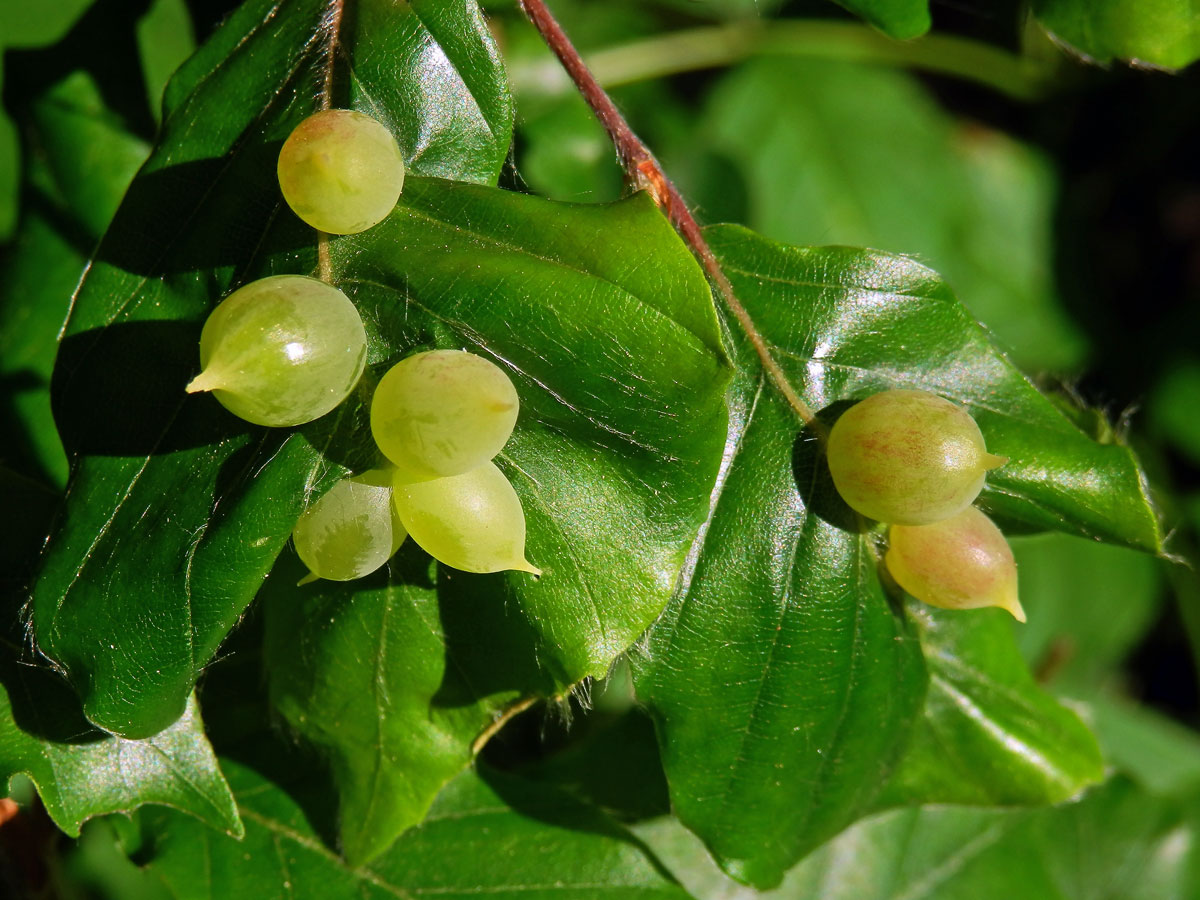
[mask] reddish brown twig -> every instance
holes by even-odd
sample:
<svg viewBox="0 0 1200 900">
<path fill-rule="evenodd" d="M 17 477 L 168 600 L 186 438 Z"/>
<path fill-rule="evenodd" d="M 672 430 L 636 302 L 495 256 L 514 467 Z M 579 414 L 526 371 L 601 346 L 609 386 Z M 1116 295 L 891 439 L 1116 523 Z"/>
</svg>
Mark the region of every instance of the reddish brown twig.
<svg viewBox="0 0 1200 900">
<path fill-rule="evenodd" d="M 320 97 L 321 109 L 331 109 L 336 54 L 340 37 L 340 31 L 344 10 L 345 0 L 330 0 L 323 26 L 329 36 L 324 51 L 324 77 Z"/>
<path fill-rule="evenodd" d="M 791 385 L 748 312 L 737 298 L 732 286 L 705 240 L 701 229 L 678 190 L 670 180 L 649 149 L 632 130 L 609 96 L 596 80 L 543 0 L 520 0 L 525 13 L 561 64 L 608 134 L 634 187 L 648 192 L 698 259 L 726 306 L 748 338 L 769 378 L 803 422 L 810 425 L 815 419 L 814 413 Z"/>
</svg>

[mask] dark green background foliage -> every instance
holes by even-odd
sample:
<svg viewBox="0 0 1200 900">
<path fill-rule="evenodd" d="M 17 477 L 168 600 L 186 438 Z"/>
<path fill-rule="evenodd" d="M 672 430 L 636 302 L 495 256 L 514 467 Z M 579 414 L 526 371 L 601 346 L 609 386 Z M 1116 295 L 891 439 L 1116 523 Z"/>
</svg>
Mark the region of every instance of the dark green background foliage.
<svg viewBox="0 0 1200 900">
<path fill-rule="evenodd" d="M 512 1 L 436 0 L 320 0 L 74 0 L 49 6 L 0 0 L 0 417 L 7 440 L 0 456 L 0 773 L 21 811 L 0 829 L 0 892 L 6 896 L 138 898 L 498 896 L 532 898 L 1152 898 L 1200 895 L 1200 750 L 1195 652 L 1200 645 L 1200 585 L 1191 567 L 1200 519 L 1200 179 L 1200 85 L 1189 65 L 1200 53 L 1200 34 L 1189 0 L 934 4 L 918 0 L 552 0 L 553 11 L 692 204 L 713 250 L 785 375 L 826 425 L 855 400 L 890 387 L 929 389 L 967 407 L 1005 465 L 979 499 L 1013 540 L 1028 625 L 997 611 L 943 612 L 906 598 L 878 566 L 885 531 L 863 525 L 833 491 L 815 432 L 795 417 L 682 241 L 645 195 L 629 195 L 610 143 Z M 401 356 L 428 347 L 468 348 L 506 367 L 523 400 L 517 429 L 498 461 L 524 502 L 530 559 L 546 574 L 469 575 L 440 566 L 409 544 L 382 570 L 357 582 L 307 584 L 287 537 L 301 511 L 339 478 L 377 463 L 365 421 L 372 385 Z M 410 173 L 397 210 L 374 230 L 330 241 L 333 279 L 360 308 L 369 336 L 369 367 L 360 388 L 336 413 L 294 430 L 257 429 L 181 388 L 195 372 L 199 326 L 221 296 L 255 277 L 317 270 L 316 236 L 283 206 L 273 174 L 281 140 L 323 100 L 372 113 L 398 136 Z"/>
</svg>

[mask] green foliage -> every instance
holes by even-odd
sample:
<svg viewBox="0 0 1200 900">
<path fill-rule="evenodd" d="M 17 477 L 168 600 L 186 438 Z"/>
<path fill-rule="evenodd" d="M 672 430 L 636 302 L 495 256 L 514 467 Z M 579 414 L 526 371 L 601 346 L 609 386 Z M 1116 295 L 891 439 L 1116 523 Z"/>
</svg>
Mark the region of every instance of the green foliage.
<svg viewBox="0 0 1200 900">
<path fill-rule="evenodd" d="M 146 807 L 120 837 L 123 845 L 147 867 L 139 884 L 124 869 L 101 877 L 109 897 L 159 896 L 161 885 L 177 900 L 205 900 L 259 893 L 272 898 L 311 897 L 321 900 L 436 894 L 590 898 L 602 895 L 685 900 L 687 896 L 647 848 L 611 815 L 564 789 L 547 789 L 538 771 L 515 776 L 481 764 L 476 771 L 445 775 L 446 786 L 422 821 L 367 864 L 351 865 L 328 846 L 335 817 L 328 777 L 337 778 L 337 762 L 330 773 L 318 758 L 282 738 L 262 717 L 264 699 L 253 687 L 259 667 L 258 650 L 242 639 L 237 658 L 216 665 L 205 685 L 203 700 L 221 710 L 212 727 L 225 752 L 221 764 L 229 779 L 247 830 L 240 842 L 193 824 L 188 817 Z M 404 783 L 384 776 L 375 797 L 386 804 L 392 786 L 405 791 Z M 445 717 L 430 736 L 445 741 L 453 738 L 453 715 Z M 262 636 L 253 619 L 239 636 L 257 643 Z M 267 633 L 268 668 L 277 671 L 281 661 L 270 658 L 275 637 Z M 408 637 L 418 637 L 422 627 L 412 615 Z M 397 702 L 396 738 L 406 719 Z M 384 617 L 400 614 L 401 604 L 389 605 Z M 401 745 L 384 740 L 383 751 L 390 752 Z M 267 613 L 274 617 L 280 608 L 270 600 Z M 414 716 L 405 724 L 419 728 L 421 716 Z M 400 625 L 388 637 L 402 637 Z M 400 680 L 385 689 L 403 687 Z"/>
<path fill-rule="evenodd" d="M 1056 691 L 1090 699 L 1099 689 L 1112 688 L 1120 665 L 1145 634 L 1162 608 L 1164 583 L 1160 562 L 1142 553 L 1059 534 L 1046 534 L 1015 539 L 1012 543 L 1019 570 L 1022 601 L 1030 615 L 1027 625 L 1016 631 L 1017 642 L 1028 665 L 1044 670 L 1044 678 Z"/>
<path fill-rule="evenodd" d="M 1076 162 L 1047 123 L 1109 83 L 1081 68 L 1077 94 L 1007 50 L 942 32 L 901 46 L 859 22 L 797 19 L 799 5 L 731 0 L 551 4 L 627 111 L 706 221 L 739 220 L 704 231 L 769 352 L 819 420 L 805 427 L 683 242 L 645 194 L 625 196 L 611 146 L 512 3 L 453 0 L 249 0 L 228 13 L 193 0 L 97 1 L 44 17 L 40 48 L 7 54 L 5 99 L 22 151 L 0 155 L 21 177 L 18 229 L 0 259 L 0 411 L 14 436 L 0 460 L 0 732 L 0 779 L 27 773 L 54 822 L 72 836 L 87 818 L 122 811 L 49 848 L 57 890 L 116 898 L 459 896 L 721 898 L 1190 896 L 1196 892 L 1199 769 L 1195 731 L 1136 702 L 1145 657 L 1182 641 L 1165 601 L 1175 594 L 1185 623 L 1197 622 L 1194 579 L 1163 560 L 1189 549 L 1168 482 L 1195 450 L 1195 375 L 1184 365 L 1148 387 L 1154 438 L 1032 381 L 1016 367 L 1068 372 L 1099 364 L 1096 314 L 1074 307 L 1061 241 L 1074 225 L 1059 201 Z M 496 461 L 526 509 L 528 558 L 544 572 L 473 575 L 439 565 L 410 540 L 386 566 L 359 580 L 296 585 L 306 570 L 287 542 L 300 513 L 342 478 L 382 464 L 367 423 L 374 384 L 402 356 L 433 348 L 470 349 L 510 376 L 522 403 L 515 430 Z M 1013 538 L 1029 625 L 1020 630 L 1000 611 L 935 611 L 908 599 L 881 567 L 887 531 L 857 519 L 833 490 L 819 437 L 851 403 L 890 387 L 928 390 L 966 407 L 1005 466 L 991 473 L 979 503 Z M 368 373 L 338 411 L 293 431 L 250 427 L 207 397 L 184 397 L 203 320 L 224 294 L 261 276 L 322 272 L 354 302 L 368 330 Z M 284 206 L 274 174 L 279 147 L 294 126 L 324 102 L 373 114 L 396 136 L 412 176 L 391 216 L 363 233 L 333 239 L 319 262 L 317 236 Z M 844 3 L 894 36 L 928 30 L 927 3 Z M 950 75 L 1004 91 L 1002 102 L 944 82 Z M 631 82 L 715 65 L 705 78 Z M 903 68 L 941 72 L 936 95 Z M 1157 47 L 1189 39 L 1155 20 Z M 1156 473 L 1155 505 L 1135 445 Z M 990 32 L 1011 47 L 1015 20 Z M 1183 315 L 1176 354 L 1190 360 Z"/>
<path fill-rule="evenodd" d="M 600 676 L 661 612 L 684 561 L 687 545 L 702 520 L 725 429 L 724 367 L 711 306 L 685 249 L 643 196 L 609 207 L 570 207 L 494 190 L 413 179 L 396 214 L 374 230 L 335 243 L 335 264 L 351 266 L 337 280 L 355 286 L 360 309 L 379 313 L 379 333 L 388 339 L 385 362 L 402 349 L 435 343 L 458 346 L 465 338 L 511 366 L 522 402 L 521 419 L 499 460 L 523 499 L 528 527 L 527 553 L 547 574 L 539 582 L 522 573 L 483 577 L 439 569 L 431 578 L 426 557 L 410 547 L 385 579 L 382 594 L 356 582 L 345 589 L 362 615 L 379 616 L 377 596 L 399 606 L 391 619 L 396 631 L 376 625 L 361 631 L 408 647 L 407 628 L 434 639 L 417 664 L 410 653 L 381 653 L 372 642 L 356 663 L 332 629 L 320 629 L 303 672 L 327 686 L 331 699 L 318 699 L 309 688 L 295 693 L 301 708 L 288 716 L 297 727 L 348 755 L 347 772 L 365 807 L 376 793 L 371 778 L 404 778 L 413 799 L 397 794 L 365 840 L 377 845 L 415 821 L 447 776 L 468 762 L 470 736 L 482 729 L 496 693 L 558 693 L 585 676 Z M 459 715 L 458 744 L 439 738 L 408 752 L 431 758 L 431 786 L 421 786 L 397 756 L 371 747 L 343 726 L 340 710 L 363 695 L 355 685 L 386 685 L 397 706 L 385 726 L 404 743 L 411 732 L 398 718 L 410 710 L 416 721 L 427 721 L 434 700 L 483 709 Z M 440 630 L 448 643 L 467 640 L 459 662 L 465 681 L 455 688 L 443 684 Z M 611 233 L 604 245 L 562 241 L 558 234 Z M 374 705 L 360 707 L 365 727 L 379 727 L 385 711 Z M 547 335 L 540 323 L 549 311 L 559 330 Z M 396 247 L 424 261 L 411 270 Z M 346 665 L 361 671 L 361 678 L 343 677 Z M 614 359 L 605 347 L 622 348 Z M 333 597 L 338 587 L 320 586 Z"/>
<path fill-rule="evenodd" d="M 1065 801 L 1104 777 L 1104 765 L 1097 742 L 1075 713 L 1059 704 L 1036 685 L 1020 656 L 1003 611 L 972 614 L 913 606 L 908 610 L 919 634 L 930 677 L 923 718 L 916 728 L 905 757 L 879 800 L 880 806 L 950 803 L 984 805 L 1045 805 Z"/>
<path fill-rule="evenodd" d="M 528 684 L 484 682 L 478 689 L 472 676 L 486 676 L 488 667 L 477 658 L 488 642 L 488 629 L 507 626 L 501 610 L 477 610 L 478 602 L 464 597 L 448 627 L 439 618 L 438 593 L 429 577 L 428 557 L 408 545 L 388 569 L 357 583 L 318 582 L 298 596 L 294 586 L 304 567 L 283 559 L 264 589 L 267 669 L 273 705 L 297 732 L 328 754 L 340 798 L 339 846 L 350 861 L 361 862 L 383 851 L 402 831 L 421 821 L 440 789 L 472 761 L 472 740 L 519 691 L 539 688 L 532 672 Z M 529 653 L 529 646 L 511 638 L 493 643 L 496 662 L 505 654 Z"/>
<path fill-rule="evenodd" d="M 931 23 L 929 7 L 929 0 L 834 0 L 840 5 L 862 17 L 892 37 L 902 40 L 918 37 L 929 30 Z"/>
<path fill-rule="evenodd" d="M 266 898 L 312 898 L 316 900 L 387 898 L 435 893 L 444 896 L 492 895 L 585 900 L 602 894 L 650 900 L 686 900 L 688 895 L 663 871 L 642 844 L 605 816 L 568 798 L 502 775 L 465 773 L 449 785 L 424 820 L 371 865 L 351 868 L 322 846 L 295 801 L 277 787 L 234 763 L 227 766 L 245 801 L 243 811 L 249 826 L 244 841 L 235 842 L 176 817 L 147 815 L 148 824 L 158 835 L 149 870 L 163 878 L 176 900 L 209 900 L 253 894 Z M 487 846 L 523 848 L 525 852 L 489 854 Z"/>
<path fill-rule="evenodd" d="M 1167 370 L 1150 399 L 1148 412 L 1159 435 L 1176 449 L 1200 463 L 1200 421 L 1194 414 L 1194 399 L 1200 391 L 1200 362 L 1194 359 L 1183 359 Z"/>
<path fill-rule="evenodd" d="M 101 45 L 137 13 L 137 4 L 129 4 L 119 12 L 101 7 L 102 17 L 96 15 L 96 0 L 57 0 L 50 4 L 31 4 L 15 0 L 1 0 L 0 5 L 0 88 L 3 84 L 4 51 L 41 48 L 58 43 L 71 43 L 68 36 L 83 29 Z M 150 105 L 157 108 L 168 76 L 194 48 L 184 0 L 156 0 L 137 23 Z M 6 106 L 20 107 L 31 98 L 21 97 L 14 102 L 11 98 L 25 92 L 25 85 L 19 84 L 10 89 L 0 110 L 0 241 L 10 237 L 21 203 L 30 201 L 20 195 L 21 155 L 20 136 Z M 107 158 L 123 140 L 133 145 L 138 165 L 148 151 L 128 133 L 113 134 L 115 116 L 96 96 L 88 97 L 77 112 L 103 121 L 107 133 L 90 135 L 102 143 L 85 145 L 91 154 L 87 180 L 101 190 L 115 181 L 119 187 L 112 208 L 132 175 Z M 77 169 L 81 163 L 77 144 L 41 140 L 40 134 L 32 143 L 33 155 L 27 162 L 28 171 L 39 166 L 38 151 L 58 152 L 59 161 Z M 72 90 L 77 96 L 68 98 L 60 87 L 51 91 L 67 110 L 82 105 L 78 87 Z M 88 76 L 76 70 L 67 81 L 77 81 Z M 63 150 L 76 147 L 74 157 L 63 160 Z M 98 237 L 107 223 L 105 218 L 93 238 Z"/>
<path fill-rule="evenodd" d="M 1195 732 L 1150 709 L 1138 706 L 1122 699 L 1100 698 L 1086 706 L 1087 719 L 1102 743 L 1107 759 L 1151 792 L 1163 797 L 1193 795 L 1200 786 L 1200 741 Z"/>
<path fill-rule="evenodd" d="M 0 679 L 0 780 L 7 785 L 16 772 L 29 775 L 55 823 L 69 834 L 77 836 L 83 821 L 94 816 L 135 809 L 146 803 L 164 804 L 189 811 L 208 826 L 240 838 L 243 830 L 236 807 L 205 736 L 196 705 L 190 700 L 181 719 L 153 737 L 136 742 L 101 732 L 83 718 L 73 693 L 49 672 L 7 661 Z"/>
<path fill-rule="evenodd" d="M 49 385 L 57 341 L 73 291 L 85 267 L 87 256 L 100 238 L 136 170 L 148 152 L 147 144 L 127 133 L 105 105 L 96 84 L 85 72 L 76 72 L 29 100 L 27 132 L 40 152 L 29 158 L 24 219 L 12 244 L 0 252 L 0 262 L 4 275 L 0 282 L 0 379 L 6 395 L 0 408 L 6 432 L 14 437 L 5 453 L 6 462 L 25 475 L 58 487 L 66 481 L 67 464 L 51 412 Z M 87 158 L 80 158 L 78 147 L 88 147 Z"/>
<path fill-rule="evenodd" d="M 53 43 L 61 38 L 85 10 L 93 4 L 94 0 L 62 0 L 42 9 L 14 0 L 5 0 L 0 6 L 0 34 L 6 47 L 36 47 Z"/>
<path fill-rule="evenodd" d="M 269 174 L 278 144 L 311 109 L 310 95 L 324 79 L 320 36 L 325 4 L 314 2 L 269 16 L 270 3 L 247 4 L 185 65 L 167 91 L 167 116 L 157 148 L 140 174 L 78 292 L 58 361 L 57 414 L 73 468 L 73 485 L 62 527 L 52 541 L 34 596 L 34 619 L 41 647 L 70 671 L 92 720 L 129 737 L 153 734 L 176 719 L 195 679 L 255 592 L 299 515 L 304 493 L 336 473 L 307 439 L 298 433 L 262 434 L 231 429 L 223 413 L 198 398 L 181 418 L 179 387 L 191 369 L 193 327 L 237 275 L 271 274 L 274 267 L 294 269 L 297 244 L 311 244 L 298 221 L 280 214 L 278 192 Z M 392 6 L 361 3 L 351 47 L 357 58 L 351 92 L 398 110 L 394 95 L 457 87 L 464 100 L 434 140 L 423 145 L 415 121 L 396 129 L 406 154 L 422 151 L 411 170 L 485 181 L 496 173 L 505 151 L 511 111 L 487 31 L 477 15 L 433 16 L 416 3 L 386 29 L 370 26 Z M 417 50 L 437 32 L 448 51 L 432 69 Z M 129 404 L 121 387 L 131 382 L 157 386 Z M 129 625 L 152 615 L 158 630 L 153 641 Z M 92 568 L 117 559 L 104 579 L 92 579 Z M 163 572 L 154 589 L 140 582 L 146 571 Z M 130 367 L 113 371 L 113 358 L 129 358 Z M 159 238 L 152 245 L 144 241 L 148 222 Z M 258 249 L 253 260 L 241 260 L 246 247 Z M 130 666 L 112 667 L 113 658 L 127 659 Z M 198 117 L 211 127 L 194 129 Z"/>
<path fill-rule="evenodd" d="M 8 238 L 11 234 L 15 225 L 19 176 L 19 145 L 15 126 L 9 117 L 0 108 L 0 240 Z M 2 67 L 0 67 L 0 89 L 3 88 Z"/>
<path fill-rule="evenodd" d="M 782 5 L 785 0 L 652 0 L 657 4 L 688 12 L 689 14 L 709 18 L 734 18 L 766 15 Z"/>
<path fill-rule="evenodd" d="M 762 330 L 782 352 L 784 368 L 806 387 L 806 400 L 818 411 L 889 388 L 913 388 L 938 394 L 968 409 L 980 429 L 989 452 L 1008 458 L 1009 462 L 990 473 L 979 501 L 986 510 L 1035 528 L 1058 530 L 1158 553 L 1163 537 L 1134 451 L 1116 440 L 1099 442 L 1084 432 L 1002 355 L 935 273 L 911 259 L 849 248 L 798 248 L 779 245 L 735 226 L 716 226 L 707 235 L 742 300 Z M 826 414 L 830 420 L 843 408 L 839 407 Z"/>
<path fill-rule="evenodd" d="M 61 37 L 92 0 L 64 0 L 44 10 L 17 0 L 4 0 L 0 5 L 0 89 L 4 88 L 3 69 L 3 55 L 6 48 L 34 47 L 52 43 Z M 10 238 L 16 223 L 20 177 L 20 149 L 16 126 L 4 109 L 0 107 L 0 240 Z"/>
<path fill-rule="evenodd" d="M 1115 60 L 1170 69 L 1182 68 L 1200 58 L 1200 29 L 1192 0 L 1033 0 L 1032 11 L 1038 22 L 1056 40 L 1074 52 L 1096 62 L 1107 63 Z M 834 0 L 895 38 L 906 39 L 924 34 L 930 27 L 929 0 Z"/>
<path fill-rule="evenodd" d="M 637 693 L 657 718 L 674 809 L 737 878 L 770 888 L 800 856 L 859 815 L 880 788 L 920 709 L 926 681 L 916 639 L 890 609 L 877 574 L 874 544 L 836 494 L 813 439 L 796 441 L 792 412 L 742 353 L 743 374 L 729 400 L 734 420 L 712 513 L 688 580 L 650 636 L 646 661 L 638 664 Z M 1013 460 L 992 473 L 983 497 L 1010 517 L 1088 533 L 1098 508 L 1127 510 L 1103 519 L 1122 526 L 1107 537 L 1152 549 L 1158 546 L 1157 526 L 1131 452 L 1117 445 L 1099 446 L 1076 428 L 1001 357 L 935 274 L 911 260 L 858 250 L 785 248 L 733 226 L 710 228 L 707 235 L 740 297 L 811 406 L 835 416 L 848 401 L 895 386 L 936 392 L 970 409 L 992 450 Z M 996 746 L 977 746 L 978 722 L 950 723 L 972 749 L 963 751 L 975 766 L 994 756 L 996 769 L 1029 764 L 1010 757 L 1013 728 L 1029 727 L 1054 748 L 1052 771 L 1031 774 L 1062 783 L 1034 791 L 1041 799 L 1061 799 L 1098 777 L 1098 758 L 1086 733 L 1069 714 L 1038 717 L 1055 704 L 1034 690 L 1014 704 L 1007 687 L 1024 672 L 1014 648 L 980 663 L 984 672 L 939 672 L 945 652 L 925 645 L 935 719 L 965 705 L 980 706 L 1000 724 L 981 733 Z M 1019 469 L 1036 458 L 1037 476 Z M 1044 477 L 1050 458 L 1057 476 Z M 988 619 L 970 618 L 976 630 Z"/>
<path fill-rule="evenodd" d="M 1183 67 L 1200 58 L 1200 26 L 1194 4 L 1188 0 L 1033 0 L 1033 13 L 1052 36 L 1088 58 L 1100 63 L 1108 63 L 1114 60 L 1173 69 Z"/>
<path fill-rule="evenodd" d="M 794 870 L 780 889 L 759 895 L 774 900 L 897 900 L 916 896 L 933 900 L 1006 900 L 1013 897 L 1060 897 L 1075 900 L 1103 900 L 1114 897 L 1148 900 L 1192 896 L 1198 888 L 1195 842 L 1200 821 L 1196 802 L 1165 801 L 1142 793 L 1126 779 L 1115 779 L 1076 803 L 1040 811 L 1013 811 L 932 807 L 899 810 L 872 817 L 849 829 Z M 743 894 L 711 867 L 691 838 L 670 820 L 658 820 L 636 830 L 672 871 L 682 873 L 684 885 L 697 900 L 756 896 Z"/>
<path fill-rule="evenodd" d="M 196 48 L 189 11 L 184 0 L 154 0 L 137 24 L 137 42 L 146 88 L 147 99 L 151 112 L 157 119 L 161 117 L 162 98 L 169 78 Z"/>
<path fill-rule="evenodd" d="M 703 134 L 714 150 L 739 164 L 747 187 L 746 223 L 770 238 L 800 245 L 837 243 L 915 255 L 945 276 L 968 308 L 991 328 L 1017 363 L 1032 369 L 1071 370 L 1083 362 L 1084 339 L 1059 306 L 1053 281 L 1050 235 L 1054 185 L 1045 159 L 1032 149 L 987 128 L 952 117 L 906 72 L 813 59 L 764 57 L 730 71 L 715 88 L 704 112 Z"/>
</svg>

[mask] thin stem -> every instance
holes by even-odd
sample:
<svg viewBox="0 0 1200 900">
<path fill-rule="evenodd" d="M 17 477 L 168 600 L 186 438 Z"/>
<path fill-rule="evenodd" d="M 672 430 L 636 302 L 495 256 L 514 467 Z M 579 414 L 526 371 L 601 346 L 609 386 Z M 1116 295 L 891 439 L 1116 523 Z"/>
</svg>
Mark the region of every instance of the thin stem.
<svg viewBox="0 0 1200 900">
<path fill-rule="evenodd" d="M 323 231 L 317 230 L 317 239 L 318 271 L 320 280 L 332 285 L 332 263 L 330 250 L 329 235 Z"/>
<path fill-rule="evenodd" d="M 698 259 L 723 301 L 752 345 L 767 375 L 802 421 L 810 425 L 815 419 L 814 413 L 791 385 L 745 307 L 741 303 L 707 243 L 699 226 L 681 195 L 648 148 L 634 132 L 590 71 L 560 26 L 542 0 L 520 0 L 524 11 L 563 67 L 608 134 L 630 181 L 635 188 L 647 191 Z"/>
<path fill-rule="evenodd" d="M 344 6 L 345 0 L 331 0 L 325 19 L 325 28 L 328 33 L 328 41 L 324 57 L 324 77 L 319 99 L 321 109 L 331 109 L 333 89 L 336 53 L 340 35 L 340 29 L 344 13 Z"/>
<path fill-rule="evenodd" d="M 320 109 L 325 110 L 332 108 L 332 101 L 335 67 L 335 62 L 344 10 L 345 0 L 331 0 L 326 16 L 325 27 L 328 33 L 328 41 L 325 52 L 324 72 L 322 86 L 319 95 Z M 317 229 L 317 243 L 318 269 L 320 280 L 332 284 L 332 265 L 328 234 Z"/>
<path fill-rule="evenodd" d="M 952 35 L 932 34 L 907 42 L 895 41 L 866 26 L 852 22 L 783 20 L 766 23 L 753 21 L 683 30 L 598 51 L 588 56 L 588 64 L 600 85 L 611 87 L 687 72 L 729 65 L 755 55 L 795 56 L 813 59 L 882 64 L 915 69 L 970 80 L 1021 100 L 1033 99 L 1043 94 L 1048 82 L 1045 63 Z"/>
<path fill-rule="evenodd" d="M 539 697 L 527 697 L 515 701 L 506 707 L 495 720 L 490 723 L 473 741 L 471 749 L 472 755 L 477 756 L 488 742 L 511 720 L 534 705 L 539 701 Z"/>
</svg>

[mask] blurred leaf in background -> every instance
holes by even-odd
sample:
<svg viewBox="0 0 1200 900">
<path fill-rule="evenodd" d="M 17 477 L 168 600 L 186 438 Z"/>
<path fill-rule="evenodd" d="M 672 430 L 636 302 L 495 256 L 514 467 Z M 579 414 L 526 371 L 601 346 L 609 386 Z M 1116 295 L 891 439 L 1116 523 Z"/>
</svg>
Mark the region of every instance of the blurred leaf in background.
<svg viewBox="0 0 1200 900">
<path fill-rule="evenodd" d="M 1145 793 L 1127 779 L 1117 778 L 1089 793 L 1081 802 L 1038 811 L 986 810 L 936 806 L 887 812 L 853 825 L 794 869 L 778 889 L 755 893 L 727 880 L 705 856 L 694 838 L 670 819 L 652 820 L 634 829 L 697 900 L 862 900 L 1004 900 L 1059 897 L 1074 900 L 1158 900 L 1196 896 L 1200 888 L 1200 802 L 1194 799 L 1160 799 Z"/>
<path fill-rule="evenodd" d="M 60 0 L 47 4 L 33 4 L 19 0 L 0 0 L 0 97 L 5 96 L 4 58 L 7 49 L 38 47 L 53 43 L 61 38 L 93 0 Z M 17 218 L 21 156 L 17 128 L 5 109 L 6 104 L 0 104 L 0 244 L 11 237 Z M 10 85 L 8 91 L 21 89 Z"/>
<path fill-rule="evenodd" d="M 103 51 L 79 38 L 90 36 L 97 40 L 135 25 L 145 42 L 146 102 L 141 104 L 135 94 L 131 106 L 157 110 L 167 78 L 194 49 L 187 7 L 181 0 L 157 0 L 139 20 L 133 6 L 117 15 L 108 4 L 56 3 L 34 15 L 31 4 L 0 3 L 0 36 L 13 35 L 13 44 L 31 51 L 7 56 L 11 91 L 4 104 L 20 120 L 25 148 L 19 229 L 8 246 L 0 246 L 0 422 L 11 438 L 2 458 L 8 466 L 47 485 L 61 488 L 66 482 L 67 462 L 50 411 L 49 382 L 58 340 L 72 294 L 91 255 L 133 177 L 149 153 L 148 137 L 131 134 L 132 122 L 108 104 L 114 93 L 132 90 L 136 82 L 122 80 L 130 71 L 102 65 Z M 61 51 L 46 46 L 62 41 Z"/>
<path fill-rule="evenodd" d="M 6 240 L 11 236 L 16 220 L 19 173 L 19 145 L 17 132 L 14 123 L 0 106 L 0 241 Z M 3 91 L 3 66 L 0 64 L 0 91 Z"/>
<path fill-rule="evenodd" d="M 185 0 L 154 0 L 137 25 L 137 40 L 149 107 L 157 122 L 161 117 L 162 98 L 169 78 L 195 48 L 195 42 L 190 14 Z"/>
<path fill-rule="evenodd" d="M 1182 68 L 1200 57 L 1200 18 L 1193 0 L 1033 0 L 1033 13 L 1054 38 L 1091 60 L 1105 65 L 1115 60 L 1170 69 Z"/>
<path fill-rule="evenodd" d="M 834 0 L 840 5 L 862 17 L 890 36 L 899 40 L 915 38 L 927 32 L 931 26 L 930 5 L 929 0 Z"/>
<path fill-rule="evenodd" d="M 1018 564 L 1022 602 L 1036 611 L 1023 628 L 1014 629 L 1021 651 L 1029 665 L 1057 692 L 1086 699 L 1098 691 L 1123 691 L 1129 686 L 1121 683 L 1120 667 L 1158 617 L 1165 598 L 1164 562 L 1135 551 L 1063 535 L 1050 534 L 1011 540 Z"/>
<path fill-rule="evenodd" d="M 973 313 L 987 324 L 1018 364 L 1030 370 L 1073 371 L 1085 361 L 1086 345 L 1057 304 L 1053 279 L 1051 229 L 1056 186 L 1051 168 L 1036 151 L 990 128 L 959 120 L 945 112 L 912 75 L 886 68 L 803 59 L 767 58 L 750 61 L 719 80 L 707 102 L 694 142 L 717 149 L 738 165 L 748 187 L 747 224 L 767 235 L 788 243 L 864 246 L 913 255 L 943 274 Z"/>
<path fill-rule="evenodd" d="M 1200 417 L 1197 413 L 1197 400 L 1200 396 L 1200 358 L 1176 358 L 1173 365 L 1168 366 L 1154 388 L 1152 395 L 1148 398 L 1147 411 L 1151 425 L 1159 436 L 1195 465 L 1200 466 Z"/>
<path fill-rule="evenodd" d="M 758 18 L 769 16 L 785 4 L 788 0 L 650 0 L 653 4 L 687 13 L 690 16 L 715 19 Z"/>
<path fill-rule="evenodd" d="M 599 77 L 636 78 L 655 72 L 664 51 L 678 70 L 750 52 L 757 41 L 771 40 L 766 55 L 751 57 L 704 82 L 700 114 L 688 115 L 688 103 L 663 82 L 623 84 L 613 94 L 706 222 L 739 221 L 779 241 L 801 245 L 842 244 L 912 254 L 944 275 L 969 307 L 1020 365 L 1034 372 L 1074 373 L 1087 362 L 1088 342 L 1061 307 L 1054 280 L 1053 233 L 1057 185 L 1052 163 L 1035 148 L 982 123 L 962 119 L 945 110 L 918 79 L 888 63 L 887 49 L 858 41 L 850 23 L 791 23 L 759 32 L 696 30 L 687 44 L 668 36 L 637 42 L 653 30 L 647 10 L 609 6 L 601 26 L 596 7 L 578 3 L 559 3 L 568 26 L 575 21 L 582 51 L 597 64 Z M 517 161 L 532 188 L 560 198 L 594 202 L 615 197 L 622 179 L 606 137 L 580 98 L 571 91 L 537 36 L 512 20 L 505 31 L 520 111 Z M 880 65 L 836 61 L 821 41 L 844 42 L 846 55 L 880 56 Z M 960 55 L 959 74 L 971 78 L 970 46 L 951 45 Z"/>
<path fill-rule="evenodd" d="M 29 152 L 20 228 L 12 244 L 0 251 L 0 383 L 6 388 L 0 396 L 0 418 L 11 438 L 4 455 L 10 467 L 59 489 L 66 483 L 66 460 L 50 409 L 49 385 L 58 339 L 72 295 L 88 258 L 149 148 L 145 142 L 129 134 L 105 105 L 97 85 L 86 72 L 76 70 L 37 96 L 25 98 L 24 115 Z"/>
</svg>

